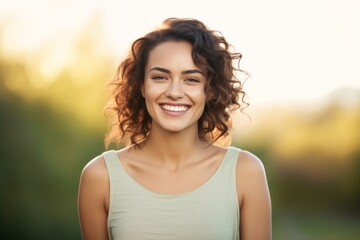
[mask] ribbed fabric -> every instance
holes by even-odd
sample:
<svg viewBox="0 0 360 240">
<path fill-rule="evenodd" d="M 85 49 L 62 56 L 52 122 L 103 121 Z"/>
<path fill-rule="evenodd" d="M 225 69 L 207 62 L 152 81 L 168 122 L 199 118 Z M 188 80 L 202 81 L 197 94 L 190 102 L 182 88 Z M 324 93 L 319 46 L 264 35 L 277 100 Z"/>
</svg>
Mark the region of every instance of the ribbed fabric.
<svg viewBox="0 0 360 240">
<path fill-rule="evenodd" d="M 126 171 L 114 150 L 108 151 L 103 153 L 108 171 L 110 183 L 110 203 L 108 217 L 108 226 L 109 238 L 113 240 L 229 240 L 235 240 L 239 239 L 239 211 L 236 187 L 236 165 L 240 149 L 233 147 L 229 147 L 219 167 L 210 179 L 205 183 L 193 191 L 179 194 L 161 194 L 153 192 L 145 188 L 133 179 Z"/>
</svg>

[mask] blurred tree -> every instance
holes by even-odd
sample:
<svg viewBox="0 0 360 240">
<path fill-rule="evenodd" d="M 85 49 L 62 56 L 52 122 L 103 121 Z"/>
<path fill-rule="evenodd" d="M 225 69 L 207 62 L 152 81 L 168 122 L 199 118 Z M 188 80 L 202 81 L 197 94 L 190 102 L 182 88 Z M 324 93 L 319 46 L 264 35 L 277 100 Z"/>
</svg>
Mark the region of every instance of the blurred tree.
<svg viewBox="0 0 360 240">
<path fill-rule="evenodd" d="M 104 69 L 110 70 L 110 58 L 98 52 L 99 48 L 94 39 L 80 33 L 77 39 L 84 37 L 81 43 L 82 48 L 71 53 L 78 59 L 84 59 L 81 63 L 76 61 L 62 69 L 59 73 L 53 76 L 42 75 L 39 68 L 42 59 L 35 58 L 43 54 L 34 54 L 31 60 L 25 57 L 13 56 L 0 57 L 0 182 L 1 189 L 0 204 L 0 239 L 80 239 L 80 231 L 77 214 L 77 193 L 78 183 L 81 171 L 85 164 L 94 157 L 104 151 L 103 139 L 106 128 L 106 121 L 102 113 L 104 102 L 105 85 L 107 72 L 103 70 L 105 65 L 109 65 Z M 85 39 L 92 39 L 89 44 L 84 44 Z M 47 82 L 41 86 L 40 82 Z M 78 66 L 84 64 L 83 68 Z"/>
<path fill-rule="evenodd" d="M 104 129 L 89 129 L 70 115 L 58 109 L 53 109 L 40 99 L 29 103 L 21 97 L 7 90 L 1 80 L 0 114 L 1 118 L 0 133 L 0 151 L 1 155 L 0 170 L 0 182 L 2 191 L 1 202 L 1 227 L 0 231 L 1 239 L 50 239 L 75 239 L 80 239 L 76 206 L 77 186 L 81 170 L 85 163 L 103 150 L 102 143 Z"/>
</svg>

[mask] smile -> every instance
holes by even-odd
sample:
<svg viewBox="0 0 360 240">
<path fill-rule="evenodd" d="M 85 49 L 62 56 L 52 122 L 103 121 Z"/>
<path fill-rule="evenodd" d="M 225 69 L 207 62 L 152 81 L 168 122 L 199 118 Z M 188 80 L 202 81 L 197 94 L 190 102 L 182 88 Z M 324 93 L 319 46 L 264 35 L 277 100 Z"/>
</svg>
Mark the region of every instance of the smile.
<svg viewBox="0 0 360 240">
<path fill-rule="evenodd" d="M 180 106 L 176 106 L 164 104 L 163 104 L 159 106 L 161 106 L 161 108 L 163 108 L 165 110 L 175 112 L 183 112 L 189 109 L 189 107 L 184 105 Z"/>
</svg>

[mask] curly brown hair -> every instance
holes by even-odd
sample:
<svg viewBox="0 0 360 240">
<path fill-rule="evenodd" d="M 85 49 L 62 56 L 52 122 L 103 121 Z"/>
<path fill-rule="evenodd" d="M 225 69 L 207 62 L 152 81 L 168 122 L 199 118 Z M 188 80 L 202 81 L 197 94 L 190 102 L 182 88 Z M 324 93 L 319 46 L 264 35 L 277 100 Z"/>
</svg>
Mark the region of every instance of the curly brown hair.
<svg viewBox="0 0 360 240">
<path fill-rule="evenodd" d="M 129 52 L 118 68 L 115 76 L 110 85 L 114 87 L 112 92 L 111 99 L 112 104 L 108 105 L 106 109 L 111 111 L 114 115 L 113 123 L 110 128 L 105 140 L 106 147 L 112 142 L 119 144 L 123 142 L 138 145 L 142 141 L 146 139 L 150 132 L 151 128 L 151 118 L 146 108 L 144 99 L 141 93 L 141 88 L 144 82 L 145 69 L 150 51 L 159 44 L 168 41 L 188 41 L 192 46 L 192 58 L 195 64 L 206 71 L 207 80 L 205 90 L 207 99 L 204 111 L 198 122 L 198 135 L 201 140 L 209 143 L 213 143 L 220 139 L 228 136 L 231 125 L 230 113 L 238 108 L 242 109 L 250 105 L 244 100 L 245 94 L 243 90 L 241 81 L 236 76 L 237 71 L 249 76 L 246 72 L 240 69 L 241 54 L 230 50 L 231 46 L 225 39 L 221 33 L 217 31 L 211 30 L 203 23 L 195 19 L 188 19 L 170 18 L 165 20 L 160 28 L 145 35 L 134 42 Z M 241 103 L 238 102 L 241 94 Z"/>
</svg>

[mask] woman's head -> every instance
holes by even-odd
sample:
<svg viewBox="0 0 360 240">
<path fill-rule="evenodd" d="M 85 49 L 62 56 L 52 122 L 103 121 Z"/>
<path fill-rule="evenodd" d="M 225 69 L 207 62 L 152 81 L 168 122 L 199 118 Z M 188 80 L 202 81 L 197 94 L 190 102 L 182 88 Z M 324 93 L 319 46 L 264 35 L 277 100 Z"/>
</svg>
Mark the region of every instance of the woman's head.
<svg viewBox="0 0 360 240">
<path fill-rule="evenodd" d="M 223 36 L 218 32 L 210 30 L 200 21 L 193 19 L 183 19 L 171 18 L 165 20 L 161 28 L 147 34 L 143 37 L 136 40 L 132 45 L 131 50 L 118 68 L 113 84 L 114 88 L 113 95 L 114 105 L 111 109 L 116 111 L 116 121 L 112 126 L 106 140 L 108 144 L 112 140 L 118 141 L 125 140 L 130 140 L 130 143 L 137 144 L 146 138 L 150 132 L 152 120 L 146 108 L 145 101 L 142 95 L 141 90 L 144 84 L 145 70 L 151 51 L 157 46 L 162 43 L 170 41 L 177 42 L 184 41 L 190 43 L 192 48 L 191 55 L 193 61 L 196 66 L 204 72 L 206 79 L 204 90 L 206 97 L 206 102 L 204 110 L 198 122 L 198 135 L 201 140 L 206 141 L 210 143 L 228 135 L 228 131 L 230 126 L 230 112 L 242 106 L 238 102 L 240 94 L 244 95 L 240 81 L 236 79 L 235 72 L 240 70 L 238 66 L 233 64 L 235 62 L 239 63 L 242 54 L 230 52 L 230 46 Z M 241 97 L 242 103 L 246 104 Z"/>
</svg>

